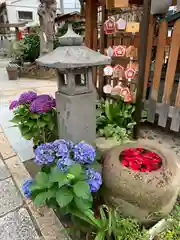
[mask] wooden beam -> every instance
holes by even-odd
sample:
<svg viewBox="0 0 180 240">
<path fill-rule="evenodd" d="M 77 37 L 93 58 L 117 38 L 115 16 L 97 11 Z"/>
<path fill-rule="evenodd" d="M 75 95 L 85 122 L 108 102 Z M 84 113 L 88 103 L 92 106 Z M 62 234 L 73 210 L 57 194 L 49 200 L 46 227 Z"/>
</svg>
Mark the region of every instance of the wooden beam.
<svg viewBox="0 0 180 240">
<path fill-rule="evenodd" d="M 143 96 L 144 83 L 145 77 L 146 59 L 147 55 L 148 39 L 149 24 L 150 18 L 151 0 L 144 0 L 144 11 L 143 16 L 141 21 L 140 34 L 140 43 L 139 54 L 140 52 L 139 59 L 139 71 L 137 88 L 136 99 L 136 104 L 135 119 L 136 125 L 134 129 L 134 138 L 138 138 L 141 119 L 141 115 L 143 106 L 142 102 Z"/>
<path fill-rule="evenodd" d="M 96 28 L 97 30 L 97 8 L 96 1 L 94 0 L 86 0 L 85 11 L 86 26 L 85 31 L 85 45 L 88 47 L 92 49 L 93 47 L 93 34 L 95 30 Z"/>
</svg>

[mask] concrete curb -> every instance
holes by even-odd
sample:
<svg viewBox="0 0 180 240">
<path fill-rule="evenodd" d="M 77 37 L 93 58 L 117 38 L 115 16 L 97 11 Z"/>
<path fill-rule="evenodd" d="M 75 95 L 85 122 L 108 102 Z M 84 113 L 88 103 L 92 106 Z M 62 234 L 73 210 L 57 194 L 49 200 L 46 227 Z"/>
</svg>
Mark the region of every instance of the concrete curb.
<svg viewBox="0 0 180 240">
<path fill-rule="evenodd" d="M 33 205 L 32 201 L 28 200 L 23 197 L 24 200 L 25 206 L 24 206 L 28 211 L 31 217 L 37 231 L 41 237 L 40 238 L 40 239 L 49 240 L 69 240 L 71 239 L 66 232 L 65 228 L 63 226 L 57 217 L 52 209 L 48 209 L 47 207 L 43 207 L 38 209 Z M 8 157 L 2 157 L 2 158 L 9 171 L 14 182 L 17 188 L 21 193 L 23 195 L 21 187 L 25 180 L 30 179 L 31 177 L 24 165 L 14 151 L 13 155 L 12 153 L 12 149 L 6 137 L 4 135 L 3 138 L 6 143 L 6 149 L 4 149 L 4 152 L 11 152 L 11 154 L 8 159 Z"/>
</svg>

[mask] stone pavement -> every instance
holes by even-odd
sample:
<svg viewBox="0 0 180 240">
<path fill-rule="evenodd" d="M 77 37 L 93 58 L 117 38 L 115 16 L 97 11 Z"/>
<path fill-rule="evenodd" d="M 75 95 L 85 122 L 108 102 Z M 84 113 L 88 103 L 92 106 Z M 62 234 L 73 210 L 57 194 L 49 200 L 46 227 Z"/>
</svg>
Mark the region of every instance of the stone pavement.
<svg viewBox="0 0 180 240">
<path fill-rule="evenodd" d="M 27 210 L 24 206 L 24 202 L 22 197 L 14 182 L 8 169 L 4 162 L 6 160 L 15 154 L 12 150 L 10 146 L 5 138 L 1 132 L 0 137 L 0 148 L 4 150 L 0 155 L 0 190 L 1 188 L 0 195 L 0 239 L 3 240 L 39 240 L 40 238 L 34 226 L 30 216 Z M 4 157 L 4 161 L 2 160 Z"/>
<path fill-rule="evenodd" d="M 8 78 L 6 70 L 4 66 L 5 64 L 4 62 L 0 61 L 0 124 L 2 128 L 12 147 L 18 155 L 23 162 L 29 160 L 33 158 L 32 143 L 31 141 L 27 141 L 21 137 L 19 130 L 17 128 L 13 128 L 10 126 L 14 125 L 8 121 L 12 119 L 13 113 L 9 111 L 8 107 L 9 107 L 10 100 L 11 101 L 17 98 L 22 92 L 30 90 L 36 91 L 39 94 L 45 93 L 50 94 L 54 96 L 56 89 L 57 85 L 55 80 L 44 80 L 32 79 L 22 78 L 18 80 L 14 81 L 9 81 Z"/>
</svg>

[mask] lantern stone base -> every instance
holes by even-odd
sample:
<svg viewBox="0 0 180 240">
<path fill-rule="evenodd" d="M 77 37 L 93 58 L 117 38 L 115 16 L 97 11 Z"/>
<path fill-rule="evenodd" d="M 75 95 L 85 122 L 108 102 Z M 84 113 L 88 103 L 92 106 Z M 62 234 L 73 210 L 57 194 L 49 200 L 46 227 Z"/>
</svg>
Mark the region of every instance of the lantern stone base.
<svg viewBox="0 0 180 240">
<path fill-rule="evenodd" d="M 141 222 L 145 224 L 150 224 L 159 220 L 170 213 L 177 199 L 180 188 L 179 181 L 180 183 L 180 170 L 178 166 L 178 160 L 176 155 L 172 151 L 165 149 L 155 141 L 144 140 L 134 143 L 132 143 L 115 147 L 107 152 L 104 156 L 103 168 L 104 198 L 105 202 L 119 209 L 125 216 L 129 216 L 137 218 Z M 136 148 L 141 147 L 159 154 L 162 160 L 162 166 L 159 170 L 152 172 L 136 172 L 122 165 L 119 159 L 120 153 L 126 148 Z"/>
<path fill-rule="evenodd" d="M 95 143 L 96 135 L 96 94 L 97 93 L 93 92 L 82 94 L 71 96 L 58 92 L 56 92 L 56 101 L 58 116 L 59 136 L 60 138 L 72 140 L 74 142 L 85 141 L 90 144 L 91 144 Z"/>
</svg>

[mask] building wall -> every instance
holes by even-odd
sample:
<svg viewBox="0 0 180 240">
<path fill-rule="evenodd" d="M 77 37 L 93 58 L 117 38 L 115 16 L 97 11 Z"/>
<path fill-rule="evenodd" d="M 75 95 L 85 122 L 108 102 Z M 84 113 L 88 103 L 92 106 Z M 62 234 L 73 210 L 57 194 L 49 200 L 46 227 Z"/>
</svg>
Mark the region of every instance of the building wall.
<svg viewBox="0 0 180 240">
<path fill-rule="evenodd" d="M 6 1 L 7 11 L 9 23 L 17 23 L 19 22 L 18 15 L 18 11 L 27 11 L 32 12 L 33 16 L 33 20 L 34 22 L 38 22 L 38 20 L 37 9 L 39 4 L 39 0 L 8 0 Z M 80 11 L 80 7 L 79 0 L 64 0 L 64 13 L 67 13 L 75 11 Z M 57 7 L 59 10 L 61 9 L 60 4 L 60 0 L 57 0 Z"/>
</svg>

